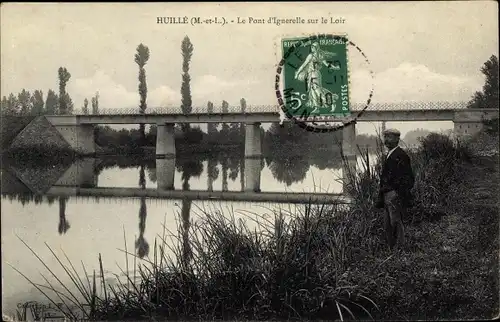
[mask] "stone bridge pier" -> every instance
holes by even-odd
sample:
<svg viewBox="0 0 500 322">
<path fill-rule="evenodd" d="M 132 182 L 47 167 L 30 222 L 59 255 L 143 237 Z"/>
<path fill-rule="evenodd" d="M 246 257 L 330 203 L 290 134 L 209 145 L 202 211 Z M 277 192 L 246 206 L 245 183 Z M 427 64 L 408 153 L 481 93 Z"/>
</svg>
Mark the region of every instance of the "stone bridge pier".
<svg viewBox="0 0 500 322">
<path fill-rule="evenodd" d="M 175 158 L 176 153 L 175 142 L 174 127 L 175 123 L 157 123 L 157 127 L 156 150 L 156 158 Z"/>
</svg>

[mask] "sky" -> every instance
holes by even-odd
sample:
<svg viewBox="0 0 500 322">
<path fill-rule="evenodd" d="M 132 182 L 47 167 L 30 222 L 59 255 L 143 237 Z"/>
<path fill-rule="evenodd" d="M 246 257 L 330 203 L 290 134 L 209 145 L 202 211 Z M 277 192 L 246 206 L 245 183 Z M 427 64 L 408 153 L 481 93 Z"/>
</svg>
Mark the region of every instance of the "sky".
<svg viewBox="0 0 500 322">
<path fill-rule="evenodd" d="M 138 106 L 138 67 L 134 61 L 135 49 L 141 42 L 150 48 L 150 59 L 146 66 L 149 107 L 179 107 L 182 66 L 181 41 L 186 35 L 195 47 L 190 65 L 191 87 L 194 107 L 205 107 L 209 100 L 219 107 L 223 99 L 236 107 L 244 97 L 249 105 L 277 105 L 274 90 L 274 77 L 280 53 L 276 46 L 281 37 L 306 35 L 313 33 L 345 33 L 365 54 L 370 64 L 353 47 L 349 47 L 349 64 L 352 102 L 365 102 L 372 85 L 374 89 L 373 102 L 438 101 L 468 101 L 474 92 L 481 89 L 485 81 L 479 67 L 494 54 L 498 56 L 498 5 L 496 1 L 424 2 L 242 3 L 213 4 L 209 3 L 93 3 L 26 4 L 10 3 L 1 5 L 1 96 L 26 90 L 42 89 L 45 95 L 49 89 L 58 90 L 57 69 L 63 65 L 72 74 L 67 89 L 76 107 L 81 107 L 85 98 L 90 99 L 99 90 L 101 108 L 125 108 Z M 230 20 L 273 17 L 284 18 L 343 18 L 344 24 L 292 24 L 282 25 L 264 24 L 190 25 L 156 24 L 159 16 L 219 18 Z M 370 71 L 374 73 L 375 81 L 370 78 Z"/>
</svg>

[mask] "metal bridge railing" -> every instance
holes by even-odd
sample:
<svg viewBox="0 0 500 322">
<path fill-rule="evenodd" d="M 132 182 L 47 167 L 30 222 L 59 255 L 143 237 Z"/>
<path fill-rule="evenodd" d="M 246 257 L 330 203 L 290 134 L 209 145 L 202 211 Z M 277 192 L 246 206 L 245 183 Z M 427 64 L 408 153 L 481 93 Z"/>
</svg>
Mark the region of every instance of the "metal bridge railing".
<svg viewBox="0 0 500 322">
<path fill-rule="evenodd" d="M 366 110 L 378 110 L 382 111 L 395 110 L 435 110 L 458 109 L 465 109 L 467 106 L 467 102 L 453 102 L 446 101 L 442 102 L 414 102 L 392 103 L 372 103 Z M 247 106 L 244 111 L 240 106 L 230 106 L 226 108 L 219 107 L 214 106 L 210 111 L 206 107 L 193 107 L 189 114 L 214 114 L 237 113 L 251 114 L 254 113 L 279 113 L 281 108 L 277 105 L 255 105 L 253 106 Z M 138 108 L 101 108 L 96 115 L 114 115 L 119 114 L 123 115 L 136 114 L 141 114 L 141 110 Z M 148 107 L 143 114 L 183 114 L 181 107 L 162 107 L 156 108 Z M 363 109 L 367 104 L 356 103 L 351 105 L 351 110 L 355 112 Z M 73 112 L 74 115 L 82 115 L 86 114 L 80 109 L 75 109 Z M 90 110 L 88 115 L 94 115 Z"/>
<path fill-rule="evenodd" d="M 455 109 L 467 109 L 467 102 L 459 102 L 443 101 L 441 102 L 413 102 L 391 103 L 373 103 L 368 106 L 367 110 L 373 111 L 408 110 L 432 110 Z M 226 109 L 221 106 L 215 106 L 209 111 L 207 106 L 199 107 L 193 107 L 189 114 L 209 114 L 242 113 L 246 114 L 259 113 L 279 113 L 281 108 L 277 105 L 248 105 L 244 110 L 239 106 L 228 106 Z M 105 108 L 100 107 L 97 113 L 93 113 L 91 108 L 84 112 L 81 108 L 76 108 L 72 111 L 71 115 L 130 115 L 141 114 L 140 107 L 132 108 Z M 183 114 L 181 107 L 148 107 L 143 114 Z M 363 109 L 367 105 L 362 103 L 353 103 L 351 106 L 351 111 L 355 112 Z M 32 113 L 22 114 L 29 115 Z M 9 113 L 1 113 L 5 115 Z"/>
</svg>

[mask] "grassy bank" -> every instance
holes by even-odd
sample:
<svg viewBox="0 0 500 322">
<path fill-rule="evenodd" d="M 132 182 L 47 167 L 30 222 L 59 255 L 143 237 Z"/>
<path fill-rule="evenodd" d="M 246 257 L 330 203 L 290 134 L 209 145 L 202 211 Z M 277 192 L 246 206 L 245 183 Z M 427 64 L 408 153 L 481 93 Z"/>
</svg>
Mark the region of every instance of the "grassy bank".
<svg viewBox="0 0 500 322">
<path fill-rule="evenodd" d="M 155 318 L 184 319 L 367 319 L 488 319 L 498 314 L 498 155 L 479 157 L 470 145 L 454 142 L 442 135 L 431 134 L 422 141 L 420 147 L 410 153 L 416 174 L 415 205 L 404 219 L 407 243 L 404 249 L 392 252 L 387 249 L 383 236 L 383 213 L 374 208 L 380 166 L 365 161 L 350 189 L 353 195 L 353 203 L 350 209 L 335 206 L 307 205 L 298 213 L 274 213 L 274 221 L 260 220 L 260 232 L 253 231 L 229 216 L 211 212 L 202 213 L 202 221 L 192 222 L 188 233 L 184 225 L 179 228 L 179 243 L 169 242 L 164 235 L 158 236 L 149 265 L 137 267 L 143 282 L 134 285 L 132 275 L 128 283 L 110 285 L 103 279 L 78 279 L 71 266 L 66 267 L 68 274 L 85 299 L 84 304 L 69 296 L 54 297 L 54 302 L 65 302 L 61 309 L 67 315 L 75 303 L 90 320 Z M 106 261 L 99 256 L 101 270 Z"/>
</svg>

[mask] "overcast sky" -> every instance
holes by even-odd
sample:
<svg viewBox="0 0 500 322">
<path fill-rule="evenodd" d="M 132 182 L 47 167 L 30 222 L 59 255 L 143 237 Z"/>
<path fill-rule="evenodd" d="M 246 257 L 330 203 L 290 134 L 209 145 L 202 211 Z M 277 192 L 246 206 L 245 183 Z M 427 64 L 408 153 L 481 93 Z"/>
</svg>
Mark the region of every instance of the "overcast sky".
<svg viewBox="0 0 500 322">
<path fill-rule="evenodd" d="M 364 51 L 371 65 L 364 63 L 362 56 L 351 47 L 349 51 L 352 95 L 351 100 L 357 102 L 366 101 L 371 85 L 369 69 L 375 73 L 374 102 L 429 101 L 468 101 L 475 90 L 480 90 L 485 80 L 478 69 L 493 54 L 498 55 L 498 5 L 496 1 L 427 2 L 292 3 L 251 3 L 197 4 L 187 3 L 69 4 L 3 4 L 1 12 L 1 94 L 7 95 L 25 88 L 29 90 L 42 89 L 45 95 L 48 89 L 58 90 L 57 69 L 61 66 L 67 67 L 72 76 L 67 87 L 76 107 L 80 107 L 85 97 L 89 98 L 99 90 L 101 108 L 134 107 L 138 105 L 137 80 L 138 68 L 133 59 L 137 45 L 142 43 L 149 47 L 151 54 L 146 68 L 148 88 L 148 107 L 178 106 L 180 102 L 181 68 L 182 60 L 180 49 L 182 39 L 187 35 L 195 46 L 190 68 L 193 105 L 203 107 L 209 99 L 218 105 L 225 99 L 232 105 L 238 105 L 240 98 L 245 97 L 249 105 L 276 105 L 276 99 L 273 91 L 275 70 L 279 53 L 275 46 L 282 36 L 314 33 L 343 32 Z M 254 24 L 207 25 L 203 26 L 156 24 L 157 16 L 224 17 L 229 20 L 239 17 L 267 18 L 273 16 L 284 18 L 300 16 L 304 18 L 345 18 L 345 24 L 286 25 Z"/>
</svg>

